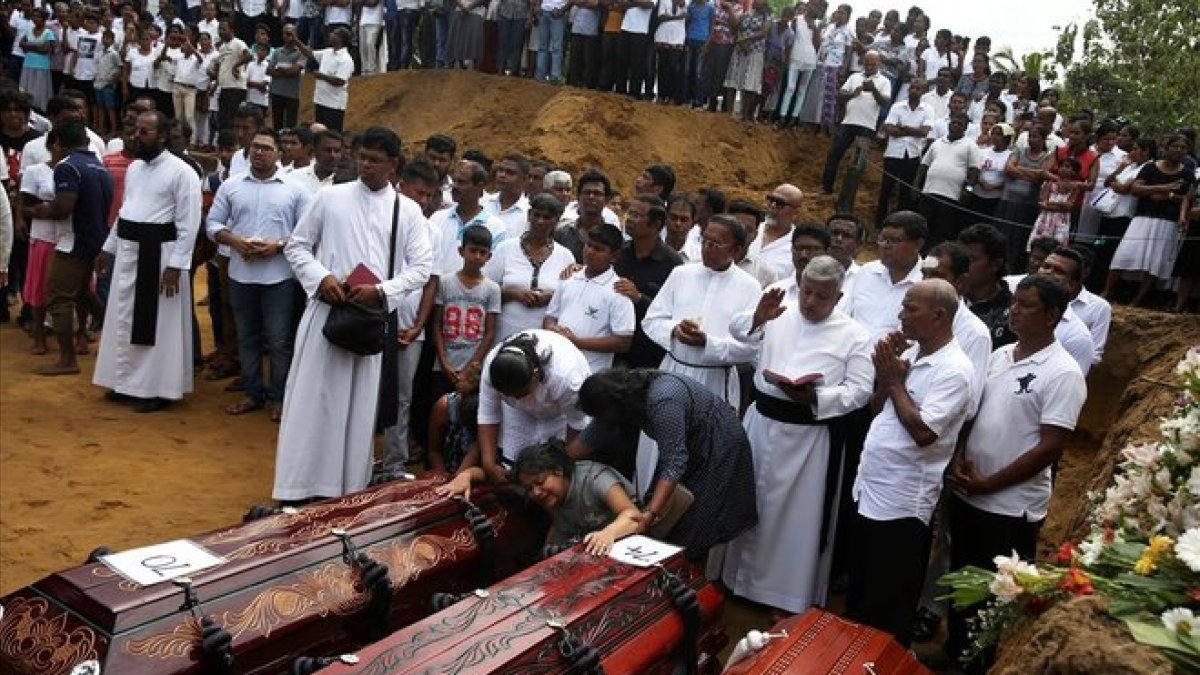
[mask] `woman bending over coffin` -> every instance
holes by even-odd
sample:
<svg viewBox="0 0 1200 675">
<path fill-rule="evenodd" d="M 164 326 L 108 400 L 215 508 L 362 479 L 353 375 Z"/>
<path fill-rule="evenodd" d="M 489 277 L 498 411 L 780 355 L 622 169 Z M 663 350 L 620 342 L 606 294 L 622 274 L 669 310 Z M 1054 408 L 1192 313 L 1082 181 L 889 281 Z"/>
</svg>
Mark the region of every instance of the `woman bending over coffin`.
<svg viewBox="0 0 1200 675">
<path fill-rule="evenodd" d="M 535 503 L 550 513 L 552 524 L 546 543 L 554 546 L 582 539 L 588 552 L 595 555 L 607 555 L 615 541 L 639 531 L 638 510 L 631 497 L 634 491 L 632 485 L 614 469 L 599 463 L 572 460 L 560 439 L 554 439 L 522 449 L 511 474 Z M 487 481 L 485 471 L 476 466 L 466 469 L 437 491 L 444 495 L 462 495 L 469 500 L 472 483 Z"/>
</svg>

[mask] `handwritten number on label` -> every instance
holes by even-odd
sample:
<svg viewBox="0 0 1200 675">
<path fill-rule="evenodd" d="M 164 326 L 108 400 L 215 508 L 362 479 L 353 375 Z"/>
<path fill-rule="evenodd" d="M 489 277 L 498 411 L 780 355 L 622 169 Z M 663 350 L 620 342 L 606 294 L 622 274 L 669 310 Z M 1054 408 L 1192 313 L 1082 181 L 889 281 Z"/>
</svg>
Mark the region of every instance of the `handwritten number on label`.
<svg viewBox="0 0 1200 675">
<path fill-rule="evenodd" d="M 189 567 L 189 563 L 178 561 L 176 557 L 169 555 L 154 555 L 140 561 L 141 565 L 146 568 L 162 577 L 167 577 L 163 570 L 172 570 L 185 569 Z"/>
</svg>

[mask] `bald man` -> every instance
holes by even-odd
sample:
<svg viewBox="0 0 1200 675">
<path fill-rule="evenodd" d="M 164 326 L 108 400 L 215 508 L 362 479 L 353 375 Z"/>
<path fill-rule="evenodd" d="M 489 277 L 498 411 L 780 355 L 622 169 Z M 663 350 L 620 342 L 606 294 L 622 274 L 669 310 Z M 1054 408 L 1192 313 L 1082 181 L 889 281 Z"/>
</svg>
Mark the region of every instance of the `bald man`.
<svg viewBox="0 0 1200 675">
<path fill-rule="evenodd" d="M 901 330 L 886 335 L 876 345 L 873 357 L 876 373 L 875 406 L 879 413 L 870 424 L 852 494 L 857 504 L 857 517 L 852 521 L 853 539 L 860 548 L 851 561 L 848 609 L 852 618 L 890 633 L 907 648 L 927 565 L 931 536 L 930 522 L 942 488 L 942 476 L 952 456 L 959 431 L 972 408 L 974 367 L 953 336 L 953 323 L 960 302 L 954 287 L 943 279 L 931 279 L 915 283 L 906 293 L 899 314 Z"/>
<path fill-rule="evenodd" d="M 804 195 L 800 189 L 792 184 L 784 183 L 772 190 L 766 197 L 765 220 L 757 235 L 750 245 L 747 253 L 747 257 L 767 264 L 779 273 L 781 278 L 791 277 L 794 273 L 791 247 L 792 233 Z"/>
</svg>

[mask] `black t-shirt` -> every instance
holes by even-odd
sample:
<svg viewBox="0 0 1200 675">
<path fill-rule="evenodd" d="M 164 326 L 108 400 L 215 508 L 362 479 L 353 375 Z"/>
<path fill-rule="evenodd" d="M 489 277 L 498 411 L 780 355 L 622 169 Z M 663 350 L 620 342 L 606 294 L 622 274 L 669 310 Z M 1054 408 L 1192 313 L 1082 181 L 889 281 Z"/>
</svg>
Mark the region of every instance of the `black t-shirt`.
<svg viewBox="0 0 1200 675">
<path fill-rule="evenodd" d="M 993 350 L 1017 341 L 1017 337 L 1012 331 L 1009 325 L 1010 309 L 1013 292 L 1004 281 L 999 281 L 999 290 L 991 299 L 970 304 L 969 308 L 987 327 L 991 337 Z"/>
<path fill-rule="evenodd" d="M 630 350 L 619 357 L 626 366 L 633 368 L 658 368 L 666 351 L 646 336 L 642 330 L 641 324 L 650 303 L 659 291 L 672 270 L 683 262 L 678 254 L 660 241 L 647 257 L 639 259 L 635 255 L 633 242 L 629 241 L 618 254 L 614 262 L 614 269 L 619 276 L 631 280 L 642 295 L 641 301 L 634 303 L 637 326 Z"/>
<path fill-rule="evenodd" d="M 1137 180 L 1143 181 L 1146 186 L 1166 185 L 1179 180 L 1183 181 L 1182 186 L 1174 194 L 1187 195 L 1190 191 L 1195 178 L 1194 173 L 1188 170 L 1186 165 L 1181 165 L 1178 173 L 1172 174 L 1166 174 L 1159 169 L 1156 162 L 1148 162 L 1138 173 Z M 1155 200 L 1148 197 L 1139 197 L 1135 213 L 1136 217 L 1147 217 L 1177 222 L 1180 214 L 1180 200 Z"/>
<path fill-rule="evenodd" d="M 33 129 L 26 129 L 24 133 L 18 136 L 10 136 L 0 130 L 0 147 L 3 151 L 4 159 L 7 163 L 7 172 L 9 184 L 14 186 L 18 185 L 17 178 L 20 172 L 20 160 L 23 149 L 28 142 L 42 135 Z"/>
</svg>

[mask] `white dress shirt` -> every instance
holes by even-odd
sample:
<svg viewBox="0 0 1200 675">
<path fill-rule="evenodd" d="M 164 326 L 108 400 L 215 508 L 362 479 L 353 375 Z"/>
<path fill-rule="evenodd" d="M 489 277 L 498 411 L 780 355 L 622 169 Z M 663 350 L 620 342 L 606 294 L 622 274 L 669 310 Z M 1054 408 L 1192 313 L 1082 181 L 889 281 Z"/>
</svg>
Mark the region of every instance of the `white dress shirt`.
<svg viewBox="0 0 1200 675">
<path fill-rule="evenodd" d="M 1106 347 L 1111 321 L 1112 308 L 1108 301 L 1082 287 L 1080 293 L 1069 302 L 1069 307 L 1075 314 L 1088 328 L 1095 350 L 1094 362 L 1099 362 L 1102 358 Z"/>
</svg>

